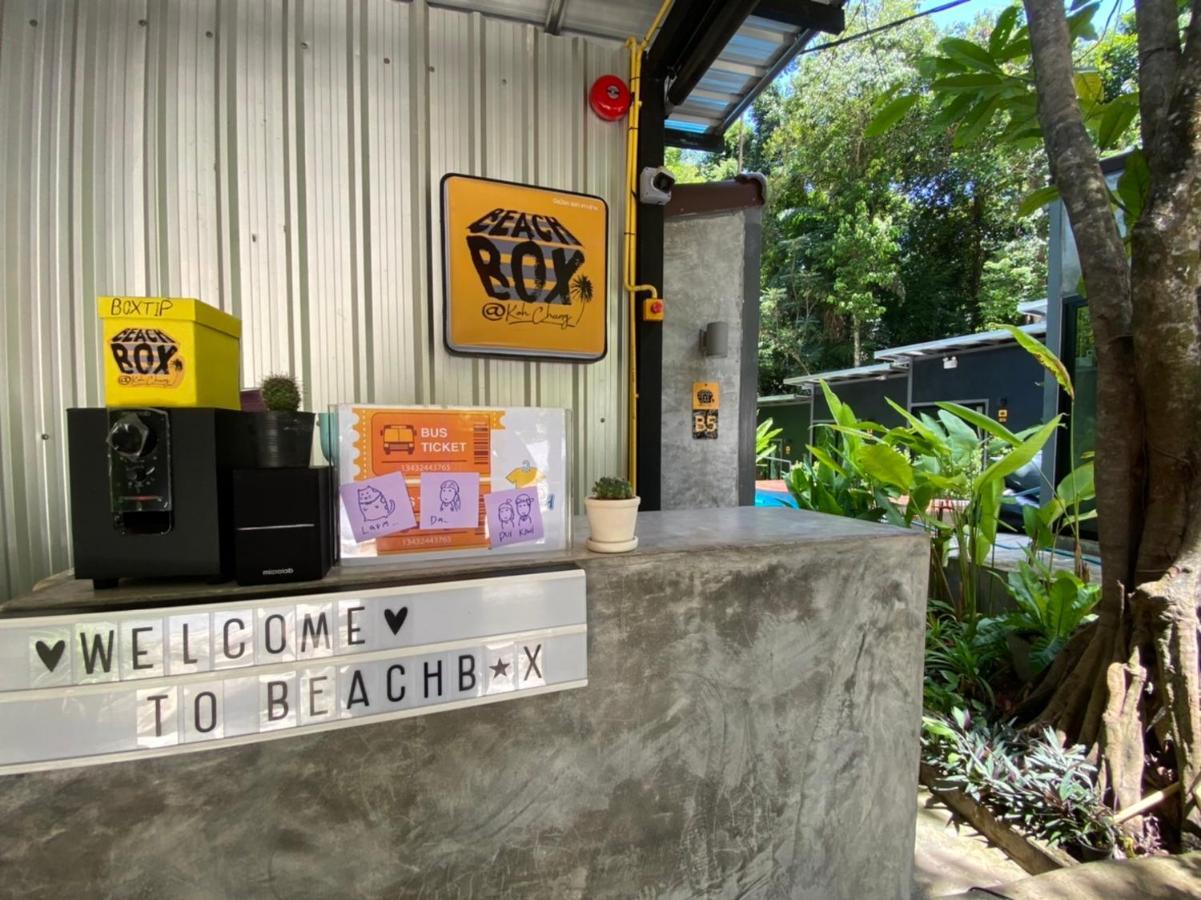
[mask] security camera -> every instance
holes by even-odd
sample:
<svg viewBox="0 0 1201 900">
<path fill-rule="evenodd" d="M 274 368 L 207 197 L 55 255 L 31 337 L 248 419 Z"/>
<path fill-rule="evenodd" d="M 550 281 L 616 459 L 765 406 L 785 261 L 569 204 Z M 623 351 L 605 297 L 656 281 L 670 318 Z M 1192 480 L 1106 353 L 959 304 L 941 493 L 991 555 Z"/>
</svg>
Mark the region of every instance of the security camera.
<svg viewBox="0 0 1201 900">
<path fill-rule="evenodd" d="M 641 202 L 654 205 L 665 205 L 670 201 L 672 189 L 675 183 L 675 179 L 668 170 L 662 167 L 646 167 L 641 170 L 639 184 L 639 198 Z"/>
</svg>

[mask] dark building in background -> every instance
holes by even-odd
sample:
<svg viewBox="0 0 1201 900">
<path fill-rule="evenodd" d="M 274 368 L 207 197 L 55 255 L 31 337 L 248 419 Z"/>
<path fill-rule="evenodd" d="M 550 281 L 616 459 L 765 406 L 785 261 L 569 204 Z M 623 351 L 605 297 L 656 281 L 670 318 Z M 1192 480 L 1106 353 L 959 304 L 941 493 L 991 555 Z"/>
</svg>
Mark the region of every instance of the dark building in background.
<svg viewBox="0 0 1201 900">
<path fill-rule="evenodd" d="M 833 420 L 819 383 L 824 381 L 841 401 L 849 405 L 858 418 L 873 421 L 887 427 L 903 424 L 902 416 L 889 404 L 889 400 L 910 412 L 936 414 L 938 402 L 954 402 L 996 418 L 1014 432 L 1043 423 L 1045 372 L 1039 363 L 1004 330 L 996 330 L 876 351 L 874 364 L 790 378 L 784 383 L 797 389 L 797 395 L 759 398 L 759 422 L 771 416 L 775 425 L 786 428 L 781 438 L 781 450 L 791 446 L 794 452 L 785 459 L 795 459 L 804 455 L 804 445 L 814 441 L 814 427 Z M 1019 309 L 1033 321 L 1021 327 L 1025 333 L 1042 340 L 1047 328 L 1041 319 L 1046 304 L 1037 301 L 1023 304 Z"/>
</svg>

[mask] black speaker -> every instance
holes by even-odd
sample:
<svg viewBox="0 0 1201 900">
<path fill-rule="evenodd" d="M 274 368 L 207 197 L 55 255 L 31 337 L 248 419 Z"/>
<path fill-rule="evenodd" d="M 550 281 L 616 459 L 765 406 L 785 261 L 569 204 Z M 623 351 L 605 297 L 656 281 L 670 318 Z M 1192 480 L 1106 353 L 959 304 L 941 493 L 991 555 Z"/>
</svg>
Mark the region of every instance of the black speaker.
<svg viewBox="0 0 1201 900">
<path fill-rule="evenodd" d="M 231 477 L 234 468 L 251 464 L 255 455 L 241 411 L 206 408 L 75 408 L 67 411 L 72 537 L 76 578 L 92 578 L 97 588 L 114 586 L 121 577 L 229 577 L 233 569 Z"/>
<path fill-rule="evenodd" d="M 308 468 L 242 469 L 234 472 L 235 571 L 238 584 L 261 584 L 322 579 L 335 561 L 335 527 L 333 496 L 333 471 L 331 467 Z"/>
</svg>

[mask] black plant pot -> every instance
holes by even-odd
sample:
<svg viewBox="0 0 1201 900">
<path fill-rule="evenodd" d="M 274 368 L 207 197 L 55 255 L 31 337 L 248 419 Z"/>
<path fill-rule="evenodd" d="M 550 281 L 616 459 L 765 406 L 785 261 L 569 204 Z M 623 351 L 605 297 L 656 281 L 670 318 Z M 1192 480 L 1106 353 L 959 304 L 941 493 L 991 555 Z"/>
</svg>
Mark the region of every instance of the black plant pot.
<svg viewBox="0 0 1201 900">
<path fill-rule="evenodd" d="M 310 465 L 316 414 L 308 412 L 276 411 L 266 411 L 253 414 L 253 431 L 257 466 L 261 468 L 304 468 Z"/>
</svg>

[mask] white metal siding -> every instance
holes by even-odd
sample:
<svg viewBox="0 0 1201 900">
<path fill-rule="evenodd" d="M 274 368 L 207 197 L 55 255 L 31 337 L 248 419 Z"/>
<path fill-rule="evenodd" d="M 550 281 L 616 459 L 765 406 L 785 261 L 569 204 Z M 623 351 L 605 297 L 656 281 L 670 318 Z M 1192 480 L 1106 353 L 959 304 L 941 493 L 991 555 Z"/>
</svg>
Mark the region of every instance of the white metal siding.
<svg viewBox="0 0 1201 900">
<path fill-rule="evenodd" d="M 0 397 L 0 594 L 23 592 L 36 579 L 69 566 L 65 407 L 101 403 L 96 295 L 193 295 L 243 318 L 242 383 L 250 386 L 272 370 L 292 370 L 302 379 L 309 408 L 320 410 L 337 401 L 561 405 L 574 409 L 577 495 L 599 474 L 624 471 L 626 352 L 620 274 L 624 130 L 587 112 L 586 89 L 598 75 L 627 69 L 621 46 L 545 35 L 533 26 L 392 0 L 0 0 L 0 211 L 1 347 L 7 374 Z M 598 194 L 610 202 L 609 353 L 602 362 L 587 366 L 450 357 L 442 344 L 439 180 L 451 170 Z"/>
</svg>

